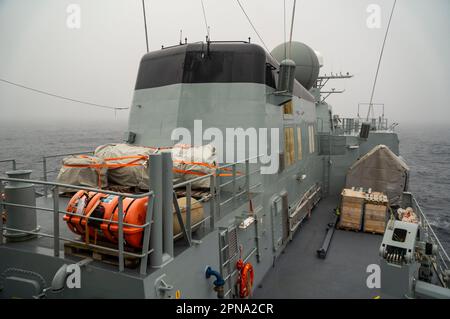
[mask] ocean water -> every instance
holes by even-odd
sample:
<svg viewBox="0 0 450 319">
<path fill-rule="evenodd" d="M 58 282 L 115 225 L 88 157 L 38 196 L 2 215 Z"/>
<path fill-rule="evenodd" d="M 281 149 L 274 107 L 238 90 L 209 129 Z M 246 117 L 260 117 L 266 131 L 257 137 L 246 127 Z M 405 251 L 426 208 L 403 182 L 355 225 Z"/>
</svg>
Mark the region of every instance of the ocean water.
<svg viewBox="0 0 450 319">
<path fill-rule="evenodd" d="M 424 126 L 420 125 L 416 126 L 411 125 L 397 128 L 400 144 L 400 154 L 406 161 L 410 169 L 410 181 L 409 186 L 429 220 L 447 252 L 450 252 L 450 126 L 434 125 Z"/>
<path fill-rule="evenodd" d="M 434 228 L 447 251 L 450 252 L 450 127 L 439 126 L 417 127 L 411 125 L 398 128 L 401 154 L 410 167 L 410 189 L 415 195 Z M 87 125 L 83 127 L 69 124 L 61 127 L 47 125 L 38 127 L 22 125 L 0 125 L 0 159 L 13 158 L 18 159 L 18 168 L 31 168 L 33 172 L 33 177 L 38 179 L 42 178 L 42 156 L 56 154 L 94 150 L 98 145 L 121 141 L 126 124 L 117 124 L 109 126 Z M 55 179 L 62 158 L 56 158 L 48 160 L 48 165 L 50 169 L 49 180 Z M 0 164 L 0 172 L 8 168 L 8 164 Z"/>
</svg>

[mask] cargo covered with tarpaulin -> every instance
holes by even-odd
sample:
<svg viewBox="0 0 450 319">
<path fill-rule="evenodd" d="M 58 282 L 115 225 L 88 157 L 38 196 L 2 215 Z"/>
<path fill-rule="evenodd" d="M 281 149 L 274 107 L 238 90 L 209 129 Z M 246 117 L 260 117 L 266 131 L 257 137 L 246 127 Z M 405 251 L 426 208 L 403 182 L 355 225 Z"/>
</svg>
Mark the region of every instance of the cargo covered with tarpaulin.
<svg viewBox="0 0 450 319">
<path fill-rule="evenodd" d="M 57 182 L 60 183 L 69 185 L 82 186 L 94 188 L 105 188 L 108 186 L 107 175 L 107 168 L 105 167 L 105 163 L 103 159 L 98 157 L 83 155 L 75 155 L 64 158 L 62 161 L 62 166 L 57 177 Z M 78 189 L 59 187 L 60 192 L 76 192 Z"/>
<path fill-rule="evenodd" d="M 145 146 L 138 146 L 126 144 L 107 144 L 97 147 L 93 156 L 70 156 L 63 159 L 62 166 L 57 181 L 60 183 L 79 186 L 97 187 L 101 189 L 109 187 L 128 189 L 148 190 L 150 182 L 149 169 L 149 155 L 163 151 L 171 152 L 173 161 L 174 183 L 192 180 L 192 188 L 210 188 L 210 178 L 199 179 L 198 177 L 216 173 L 218 169 L 215 149 L 211 144 L 196 146 L 177 144 L 171 147 L 165 147 L 161 148 Z M 232 174 L 226 171 L 219 176 L 226 176 Z M 75 192 L 76 190 L 64 189 L 65 192 Z"/>
<path fill-rule="evenodd" d="M 382 192 L 388 196 L 390 205 L 401 205 L 403 192 L 407 190 L 408 186 L 409 172 L 409 168 L 403 160 L 392 152 L 386 145 L 378 145 L 358 160 L 350 167 L 346 177 L 346 188 L 357 187 L 370 188 L 374 191 L 378 192 Z"/>
</svg>

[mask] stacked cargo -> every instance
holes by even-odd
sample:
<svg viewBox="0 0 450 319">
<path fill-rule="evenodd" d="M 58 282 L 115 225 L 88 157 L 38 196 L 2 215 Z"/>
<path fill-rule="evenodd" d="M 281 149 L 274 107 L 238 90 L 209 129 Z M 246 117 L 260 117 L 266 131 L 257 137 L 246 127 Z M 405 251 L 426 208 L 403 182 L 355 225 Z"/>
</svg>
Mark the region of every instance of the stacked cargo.
<svg viewBox="0 0 450 319">
<path fill-rule="evenodd" d="M 364 232 L 383 234 L 385 230 L 388 208 L 388 200 L 387 196 L 382 193 L 376 192 L 371 193 L 366 193 L 366 200 L 364 212 Z"/>
<path fill-rule="evenodd" d="M 359 231 L 362 227 L 362 221 L 363 213 L 365 198 L 365 193 L 361 190 L 348 189 L 344 189 L 341 194 L 342 198 L 340 220 L 338 227 L 341 229 L 354 230 Z"/>
<path fill-rule="evenodd" d="M 210 144 L 196 146 L 177 144 L 172 147 L 159 148 L 126 144 L 107 144 L 97 147 L 93 156 L 80 155 L 64 158 L 57 182 L 64 184 L 103 189 L 108 188 L 116 191 L 129 192 L 140 192 L 149 188 L 149 156 L 163 150 L 171 151 L 173 161 L 174 183 L 179 183 L 184 181 L 193 180 L 192 187 L 198 189 L 210 188 L 210 178 L 199 179 L 199 177 L 215 173 L 218 168 L 216 151 L 214 146 Z M 67 188 L 61 189 L 65 193 L 75 193 L 77 189 Z"/>
<path fill-rule="evenodd" d="M 340 220 L 338 226 L 341 229 L 359 231 L 364 230 L 365 232 L 383 234 L 385 230 L 389 203 L 387 196 L 383 193 L 377 192 L 373 192 L 369 189 L 366 193 L 362 188 L 357 189 L 354 188 L 350 189 L 344 189 L 341 194 L 342 198 L 340 216 Z"/>
</svg>

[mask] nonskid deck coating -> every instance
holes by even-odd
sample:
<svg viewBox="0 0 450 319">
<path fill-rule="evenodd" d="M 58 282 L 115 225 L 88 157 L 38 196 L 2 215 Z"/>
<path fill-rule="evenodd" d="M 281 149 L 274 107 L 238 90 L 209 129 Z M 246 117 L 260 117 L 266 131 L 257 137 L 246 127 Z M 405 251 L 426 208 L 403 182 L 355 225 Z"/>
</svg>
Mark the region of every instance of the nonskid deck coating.
<svg viewBox="0 0 450 319">
<path fill-rule="evenodd" d="M 255 288 L 253 298 L 374 298 L 380 295 L 380 289 L 369 289 L 366 284 L 368 275 L 367 268 L 368 264 L 379 264 L 378 252 L 383 236 L 359 232 L 336 230 L 333 237 L 325 260 L 317 257 L 316 250 L 322 246 L 327 225 L 333 218 L 333 210 L 338 204 L 338 197 L 329 197 L 322 200 L 313 211 L 310 218 L 305 221 L 285 250 L 275 262 L 275 266 L 268 272 L 260 286 Z"/>
</svg>

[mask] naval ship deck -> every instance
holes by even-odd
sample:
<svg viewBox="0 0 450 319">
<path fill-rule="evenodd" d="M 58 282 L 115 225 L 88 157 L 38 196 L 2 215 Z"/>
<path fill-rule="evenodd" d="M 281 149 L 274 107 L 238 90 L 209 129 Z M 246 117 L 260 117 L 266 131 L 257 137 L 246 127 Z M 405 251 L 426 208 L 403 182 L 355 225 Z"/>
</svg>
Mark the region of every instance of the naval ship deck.
<svg viewBox="0 0 450 319">
<path fill-rule="evenodd" d="M 322 259 L 318 258 L 316 250 L 321 247 L 326 233 L 327 224 L 333 220 L 333 209 L 337 206 L 339 201 L 337 197 L 331 196 L 321 200 L 313 210 L 310 218 L 304 220 L 300 228 L 279 258 L 275 261 L 275 265 L 264 278 L 261 286 L 255 287 L 253 298 L 372 298 L 380 295 L 379 289 L 369 289 L 366 285 L 367 272 L 366 267 L 370 264 L 379 264 L 378 249 L 382 239 L 382 235 L 377 235 L 340 230 L 335 230 L 326 258 Z M 31 241 L 8 243 L 3 247 L 52 256 L 53 251 L 53 238 L 39 237 Z M 52 233 L 52 219 L 46 214 L 38 214 L 38 223 L 43 233 Z M 75 239 L 79 238 L 66 227 L 60 215 L 61 235 L 67 238 Z M 42 197 L 38 199 L 38 206 L 45 207 L 51 207 L 53 201 L 51 197 L 46 198 Z M 116 266 L 94 261 L 94 266 L 106 269 L 115 270 Z M 176 253 L 182 251 L 183 241 L 176 241 L 175 247 Z M 135 269 L 125 269 L 126 274 L 134 276 L 140 276 Z M 60 207 L 65 207 L 69 199 L 61 196 L 60 201 Z M 69 256 L 65 256 L 66 259 L 80 259 Z M 60 249 L 63 255 L 63 246 L 61 241 Z"/>
<path fill-rule="evenodd" d="M 54 235 L 53 214 L 37 213 L 37 223 L 40 229 L 37 237 L 25 241 L 9 242 L 5 242 L 0 248 L 11 249 L 11 253 L 19 251 L 26 253 L 31 253 L 39 255 L 53 256 L 54 252 L 54 241 L 53 237 L 46 236 L 42 236 L 42 234 Z M 66 223 L 63 219 L 64 214 L 59 214 L 59 237 L 76 242 L 82 241 L 84 239 L 69 230 Z M 68 241 L 60 239 L 59 246 L 60 256 L 66 260 L 70 260 L 74 262 L 78 262 L 89 256 L 66 254 L 64 248 L 64 244 Z M 53 209 L 53 198 L 49 196 L 47 197 L 37 197 L 35 206 L 47 209 Z M 177 240 L 174 240 L 174 255 L 176 256 L 183 252 L 188 247 L 182 236 L 176 236 Z M 106 263 L 99 260 L 91 260 L 91 266 L 107 270 L 117 271 L 117 267 L 116 263 Z M 199 226 L 196 230 L 192 232 L 192 239 L 196 239 L 202 237 L 206 231 L 204 226 L 209 218 L 205 218 L 199 222 Z M 138 266 L 133 267 L 124 267 L 123 272 L 130 276 L 141 277 Z M 59 207 L 64 210 L 70 199 L 68 196 L 61 196 L 58 199 Z M 146 267 L 147 275 L 156 270 L 149 265 Z M 206 211 L 209 211 L 209 201 L 203 202 Z M 117 245 L 111 244 L 110 248 L 116 248 Z M 152 250 L 148 251 L 151 255 Z M 138 250 L 134 253 L 140 253 Z"/>
<path fill-rule="evenodd" d="M 326 258 L 322 259 L 318 258 L 317 251 L 322 246 L 326 233 L 327 225 L 335 219 L 334 210 L 339 204 L 339 198 L 335 196 L 328 196 L 319 201 L 313 210 L 309 218 L 305 218 L 293 236 L 292 241 L 288 242 L 283 252 L 274 262 L 274 267 L 265 276 L 259 286 L 255 286 L 252 298 L 372 298 L 382 295 L 380 289 L 371 289 L 367 287 L 366 282 L 368 275 L 367 266 L 373 264 L 379 264 L 379 249 L 383 236 L 353 231 L 335 230 Z M 59 213 L 59 236 L 65 240 L 59 240 L 57 247 L 52 236 L 47 237 L 42 234 L 54 234 L 54 213 L 43 212 L 38 215 L 37 223 L 42 228 L 37 238 L 21 242 L 4 242 L 0 249 L 5 260 L 17 260 L 16 266 L 24 267 L 26 260 L 20 261 L 24 255 L 30 254 L 56 271 L 60 265 L 60 259 L 48 259 L 55 254 L 54 246 L 60 257 L 66 260 L 79 261 L 83 258 L 66 255 L 64 251 L 64 241 L 80 241 L 79 237 L 71 232 L 63 220 L 63 214 Z M 411 193 L 404 193 L 404 205 L 411 206 L 417 211 L 433 235 L 432 229 Z M 94 259 L 90 265 L 95 268 L 113 272 L 117 272 L 117 265 L 111 265 Z M 43 196 L 38 198 L 36 203 L 37 207 L 52 209 L 54 198 Z M 178 256 L 189 247 L 184 240 L 176 240 L 174 244 L 174 257 Z M 142 270 L 125 268 L 121 270 L 129 278 L 143 278 Z M 59 209 L 64 209 L 69 199 L 65 197 L 59 197 Z M 223 191 L 222 201 L 227 202 L 233 198 L 232 194 Z M 156 272 L 154 268 L 144 262 L 146 275 Z M 192 239 L 201 238 L 203 226 L 198 229 L 198 234 L 192 232 Z M 206 202 L 206 211 L 210 210 L 211 203 Z M 153 249 L 149 249 L 148 254 L 153 253 Z M 203 231 L 208 232 L 208 226 Z M 383 294 L 383 298 L 390 297 Z"/>
<path fill-rule="evenodd" d="M 379 264 L 379 249 L 382 239 L 382 235 L 340 230 L 335 230 L 326 258 L 322 259 L 318 258 L 316 252 L 322 245 L 325 235 L 326 227 L 333 217 L 333 210 L 338 204 L 338 197 L 328 197 L 321 200 L 313 211 L 310 218 L 304 221 L 302 225 L 286 248 L 284 252 L 275 262 L 275 266 L 265 277 L 261 286 L 255 288 L 253 298 L 373 298 L 380 295 L 380 289 L 369 289 L 366 285 L 367 274 L 366 269 L 369 264 Z"/>
</svg>

